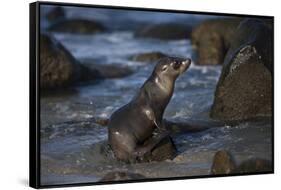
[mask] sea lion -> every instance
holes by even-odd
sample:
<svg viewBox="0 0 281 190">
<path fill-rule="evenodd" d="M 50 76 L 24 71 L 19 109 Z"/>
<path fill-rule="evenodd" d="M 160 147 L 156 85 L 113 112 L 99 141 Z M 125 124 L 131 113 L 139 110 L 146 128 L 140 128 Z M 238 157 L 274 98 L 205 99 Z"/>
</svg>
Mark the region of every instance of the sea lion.
<svg viewBox="0 0 281 190">
<path fill-rule="evenodd" d="M 179 75 L 187 70 L 191 63 L 191 59 L 186 59 L 171 57 L 165 57 L 167 58 L 160 59 L 154 69 L 151 75 L 142 86 L 139 91 L 129 103 L 119 109 L 111 115 L 108 126 L 108 140 L 116 158 L 123 161 L 130 161 L 139 159 L 141 160 L 144 155 L 152 150 L 162 139 L 168 135 L 168 133 L 162 121 L 163 113 L 173 94 L 175 82 Z M 157 127 L 159 132 L 159 133 L 150 138 Z M 149 144 L 143 145 L 144 141 L 149 140 Z"/>
</svg>

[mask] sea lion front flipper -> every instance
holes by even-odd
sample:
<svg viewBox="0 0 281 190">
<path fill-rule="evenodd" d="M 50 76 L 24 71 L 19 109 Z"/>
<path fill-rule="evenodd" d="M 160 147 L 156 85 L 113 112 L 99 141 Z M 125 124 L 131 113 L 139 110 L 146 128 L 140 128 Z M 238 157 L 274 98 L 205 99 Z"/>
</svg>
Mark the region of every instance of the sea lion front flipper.
<svg viewBox="0 0 281 190">
<path fill-rule="evenodd" d="M 142 145 L 137 147 L 134 152 L 134 155 L 138 158 L 142 160 L 145 155 L 149 153 L 150 154 L 151 152 L 155 147 L 157 145 L 166 137 L 170 134 L 169 133 L 168 131 L 161 131 L 163 132 L 159 133 L 152 137 L 148 140 Z"/>
</svg>

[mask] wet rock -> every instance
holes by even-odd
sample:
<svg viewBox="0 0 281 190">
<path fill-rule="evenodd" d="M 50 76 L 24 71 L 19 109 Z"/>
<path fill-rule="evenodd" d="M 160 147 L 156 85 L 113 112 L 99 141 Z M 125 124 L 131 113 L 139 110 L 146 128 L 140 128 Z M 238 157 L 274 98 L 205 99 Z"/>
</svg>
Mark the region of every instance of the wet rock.
<svg viewBox="0 0 281 190">
<path fill-rule="evenodd" d="M 100 23 L 96 21 L 91 20 L 77 19 L 63 19 L 65 20 L 61 20 L 55 23 L 48 28 L 49 31 L 56 32 L 70 33 L 81 34 L 94 34 L 100 32 L 102 32 L 106 30 L 104 26 Z"/>
<path fill-rule="evenodd" d="M 142 53 L 134 55 L 131 58 L 131 60 L 141 62 L 155 62 L 160 59 L 163 58 L 168 57 L 168 55 L 166 55 L 160 52 L 150 52 L 148 53 Z"/>
<path fill-rule="evenodd" d="M 236 18 L 234 19 L 220 19 L 208 20 L 203 22 L 194 28 L 191 35 L 191 41 L 193 46 L 196 50 L 197 56 L 197 60 L 195 63 L 199 65 L 213 65 L 222 64 L 226 53 L 230 46 L 231 41 L 235 33 L 235 31 L 241 20 L 241 19 Z"/>
<path fill-rule="evenodd" d="M 215 153 L 214 157 L 213 162 L 211 170 L 211 174 L 215 175 L 234 174 L 248 173 L 267 172 L 272 172 L 273 170 L 272 166 L 272 162 L 268 160 L 257 158 L 247 159 L 249 160 L 244 161 L 240 164 L 237 164 L 232 155 L 228 152 L 224 150 L 222 150 Z"/>
<path fill-rule="evenodd" d="M 49 21 L 54 22 L 52 21 L 57 21 L 65 18 L 66 16 L 64 9 L 60 6 L 59 6 L 57 7 L 56 7 L 49 12 L 48 12 L 46 16 Z"/>
<path fill-rule="evenodd" d="M 107 126 L 109 121 L 109 118 L 97 117 L 93 118 L 94 121 L 92 121 L 102 126 Z"/>
<path fill-rule="evenodd" d="M 127 172 L 123 171 L 116 171 L 108 173 L 100 180 L 100 182 L 107 181 L 117 181 L 128 180 L 145 179 L 146 177 L 140 174 Z"/>
<path fill-rule="evenodd" d="M 273 53 L 272 46 L 273 32 L 260 20 L 247 19 L 240 24 L 237 30 L 230 48 L 224 60 L 224 64 L 220 78 L 216 88 L 214 101 L 211 109 L 210 116 L 215 119 L 227 121 L 243 120 L 261 117 L 268 117 L 272 115 L 272 75 Z"/>
<path fill-rule="evenodd" d="M 225 174 L 229 174 L 236 168 L 234 160 L 230 154 L 226 151 L 222 150 L 223 151 L 218 151 L 215 155 L 213 159 L 213 165 L 212 163 L 211 173 L 214 175 Z"/>
<path fill-rule="evenodd" d="M 250 159 L 243 162 L 237 167 L 233 170 L 233 173 L 248 173 L 265 172 L 272 172 L 273 170 L 272 163 L 268 160 L 256 158 L 254 159 Z"/>
<path fill-rule="evenodd" d="M 96 79 L 115 78 L 120 78 L 128 76 L 132 74 L 134 72 L 129 67 L 125 66 L 118 66 L 118 64 L 105 64 L 87 63 L 83 63 L 84 68 L 84 72 L 87 73 L 88 71 L 88 74 L 85 74 L 83 78 L 84 82 L 86 80 L 94 79 L 93 78 Z M 92 77 L 90 76 L 94 76 Z"/>
<path fill-rule="evenodd" d="M 131 69 L 127 67 L 118 66 L 115 64 L 108 65 L 91 63 L 92 64 L 82 64 L 71 55 L 71 54 L 63 45 L 50 35 L 46 34 L 41 34 L 40 37 L 40 88 L 43 90 L 55 89 L 57 90 L 72 86 L 79 82 L 83 82 L 92 80 L 108 78 L 115 78 L 124 77 L 129 75 L 133 73 Z"/>
<path fill-rule="evenodd" d="M 148 38 L 154 38 L 164 40 L 171 40 L 186 39 L 190 38 L 191 28 L 191 27 L 183 25 L 171 23 L 166 23 L 168 24 L 162 24 L 150 25 L 146 26 L 142 29 L 139 30 L 136 34 L 137 37 Z"/>
<path fill-rule="evenodd" d="M 172 134 L 181 133 L 191 133 L 200 132 L 211 128 L 224 126 L 224 123 L 216 121 L 211 121 L 195 120 L 190 119 L 186 120 L 187 119 L 168 120 L 164 119 L 163 122 L 166 127 Z"/>
<path fill-rule="evenodd" d="M 78 79 L 80 75 L 79 70 L 79 66 L 76 60 L 64 46 L 52 37 L 46 34 L 41 34 L 40 37 L 40 89 L 49 89 L 53 88 L 64 87 L 72 84 Z"/>
<path fill-rule="evenodd" d="M 167 136 L 169 137 L 164 138 L 151 152 L 151 154 L 146 154 L 141 162 L 158 161 L 162 161 L 170 159 L 173 159 L 176 155 L 176 148 L 173 142 L 171 137 Z M 147 143 L 149 141 L 148 139 Z M 146 144 L 146 142 L 143 143 Z"/>
</svg>

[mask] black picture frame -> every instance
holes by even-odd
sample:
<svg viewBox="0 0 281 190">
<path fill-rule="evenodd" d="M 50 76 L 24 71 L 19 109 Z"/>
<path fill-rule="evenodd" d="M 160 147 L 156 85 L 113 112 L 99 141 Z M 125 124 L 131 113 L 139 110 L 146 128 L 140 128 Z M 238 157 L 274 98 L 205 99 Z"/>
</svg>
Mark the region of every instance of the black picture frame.
<svg viewBox="0 0 281 190">
<path fill-rule="evenodd" d="M 30 87 L 29 96 L 29 124 L 30 122 L 29 131 L 29 185 L 34 188 L 45 188 L 62 187 L 83 186 L 94 185 L 127 183 L 160 181 L 167 180 L 176 180 L 189 179 L 202 178 L 225 177 L 264 174 L 274 174 L 274 88 L 272 94 L 272 139 L 272 171 L 266 172 L 256 172 L 250 173 L 219 175 L 212 175 L 181 177 L 161 178 L 151 179 L 131 180 L 123 181 L 101 182 L 71 184 L 51 185 L 41 185 L 40 172 L 40 100 L 40 60 L 39 56 L 40 48 L 40 6 L 43 5 L 64 6 L 75 7 L 100 8 L 123 10 L 146 11 L 156 12 L 171 13 L 197 14 L 206 15 L 224 16 L 245 17 L 249 18 L 272 19 L 273 25 L 273 33 L 272 37 L 273 45 L 272 49 L 274 50 L 274 17 L 272 16 L 257 15 L 235 14 L 224 13 L 178 10 L 171 10 L 152 8 L 110 6 L 86 4 L 68 3 L 39 1 L 29 4 L 29 13 L 30 17 L 29 19 L 30 51 L 30 78 L 29 83 Z M 274 61 L 273 59 L 272 86 L 274 87 Z M 274 51 L 272 51 L 272 56 L 274 59 Z"/>
</svg>

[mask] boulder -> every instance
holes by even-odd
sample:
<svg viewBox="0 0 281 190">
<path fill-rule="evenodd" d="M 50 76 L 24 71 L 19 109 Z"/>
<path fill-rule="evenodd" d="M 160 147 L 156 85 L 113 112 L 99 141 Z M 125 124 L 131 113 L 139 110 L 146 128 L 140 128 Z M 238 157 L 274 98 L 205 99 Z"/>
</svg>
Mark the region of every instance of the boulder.
<svg viewBox="0 0 281 190">
<path fill-rule="evenodd" d="M 176 156 L 176 152 L 177 152 L 176 148 L 173 142 L 171 137 L 167 136 L 169 137 L 164 138 L 151 152 L 152 153 L 148 154 L 144 155 L 143 161 L 142 159 L 140 162 L 160 161 L 163 161 L 168 159 L 172 159 Z M 149 141 L 148 139 L 146 143 L 145 141 L 144 144 L 145 144 Z"/>
<path fill-rule="evenodd" d="M 266 172 L 273 172 L 273 170 L 272 163 L 268 160 L 257 158 L 254 158 L 247 160 L 238 165 L 233 171 L 232 173 L 249 173 Z"/>
<path fill-rule="evenodd" d="M 216 88 L 213 105 L 212 105 L 210 114 L 211 118 L 223 121 L 238 121 L 264 117 L 268 117 L 272 115 L 272 81 L 273 53 L 273 31 L 265 24 L 262 21 L 253 19 L 245 19 L 239 26 L 236 32 L 231 45 L 224 60 L 224 63 L 221 75 Z"/>
<path fill-rule="evenodd" d="M 49 34 L 41 34 L 40 37 L 40 89 L 45 90 L 54 89 L 58 90 L 63 88 L 72 86 L 78 83 L 92 80 L 110 78 L 118 78 L 127 76 L 133 73 L 133 72 L 130 68 L 122 66 L 117 66 L 117 64 L 104 64 L 86 63 L 82 63 L 74 58 L 70 52 L 59 42 Z"/>
<path fill-rule="evenodd" d="M 224 123 L 222 122 L 210 120 L 202 120 L 194 118 L 195 119 L 186 119 L 182 118 L 180 119 L 175 119 L 171 120 L 163 119 L 163 122 L 167 129 L 171 134 L 190 133 L 203 132 L 201 131 L 207 130 L 211 128 L 219 127 L 224 126 Z"/>
<path fill-rule="evenodd" d="M 237 18 L 228 19 L 218 19 L 208 20 L 201 23 L 192 30 L 191 39 L 192 44 L 196 51 L 197 57 L 197 61 L 195 61 L 195 64 L 202 65 L 215 65 L 222 64 L 226 53 L 230 45 L 232 39 L 235 33 L 235 31 L 241 20 Z"/>
<path fill-rule="evenodd" d="M 243 161 L 239 164 L 237 164 L 233 157 L 228 151 L 222 150 L 217 152 L 216 152 L 213 159 L 213 163 L 211 169 L 211 174 L 214 175 L 236 174 L 241 174 L 254 173 L 261 172 L 259 173 L 269 172 L 273 172 L 272 162 L 271 161 L 259 158 L 253 158 Z"/>
<path fill-rule="evenodd" d="M 60 6 L 58 6 L 54 8 L 46 14 L 46 18 L 51 22 L 56 21 L 63 19 L 65 19 L 66 15 L 64 9 Z"/>
<path fill-rule="evenodd" d="M 125 66 L 119 66 L 118 63 L 106 64 L 102 64 L 92 63 L 82 62 L 82 64 L 84 68 L 84 76 L 81 76 L 83 81 L 88 80 L 98 79 L 113 78 L 120 78 L 128 76 L 132 74 L 134 72 L 129 67 Z"/>
<path fill-rule="evenodd" d="M 136 35 L 137 37 L 148 38 L 154 38 L 164 40 L 173 40 L 186 39 L 190 38 L 191 31 L 191 27 L 189 26 L 179 24 L 171 23 L 165 23 L 167 24 L 162 24 L 148 25 L 138 31 L 137 31 Z"/>
<path fill-rule="evenodd" d="M 48 28 L 48 31 L 57 32 L 67 33 L 80 34 L 94 34 L 100 32 L 102 32 L 106 30 L 104 26 L 100 23 L 97 21 L 81 19 L 65 19 L 57 22 L 56 22 Z"/>
<path fill-rule="evenodd" d="M 214 175 L 225 174 L 230 174 L 235 169 L 236 165 L 236 164 L 231 154 L 224 150 L 223 150 L 216 152 L 214 156 L 212 165 L 211 169 L 211 173 Z"/>
<path fill-rule="evenodd" d="M 65 87 L 70 85 L 77 81 L 80 76 L 79 67 L 78 63 L 75 59 L 65 47 L 54 38 L 49 35 L 45 34 L 41 34 L 40 37 L 40 89 L 49 89 L 54 88 Z"/>
<path fill-rule="evenodd" d="M 167 57 L 169 56 L 167 55 L 166 55 L 160 52 L 150 52 L 148 53 L 142 53 L 134 55 L 130 58 L 131 60 L 141 62 L 155 62 L 162 58 Z"/>
</svg>

